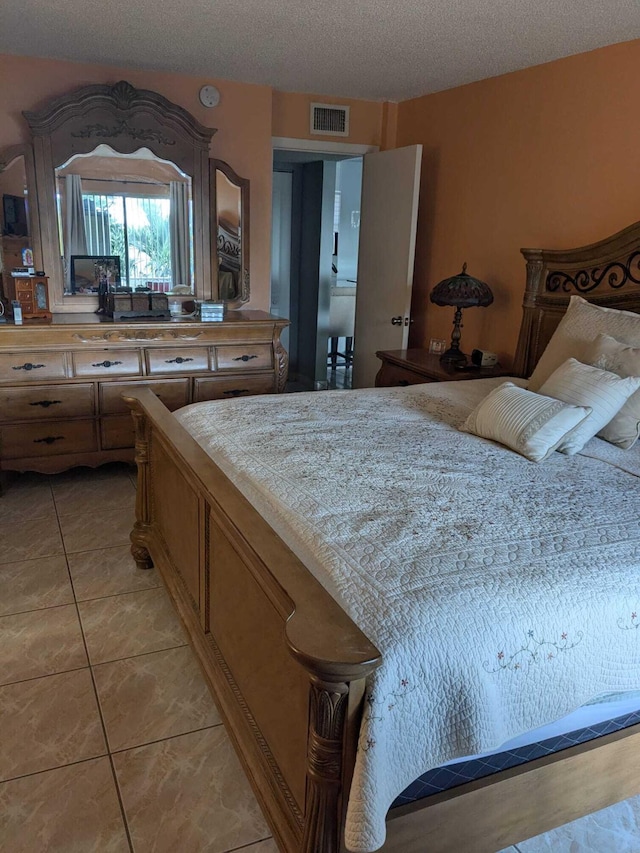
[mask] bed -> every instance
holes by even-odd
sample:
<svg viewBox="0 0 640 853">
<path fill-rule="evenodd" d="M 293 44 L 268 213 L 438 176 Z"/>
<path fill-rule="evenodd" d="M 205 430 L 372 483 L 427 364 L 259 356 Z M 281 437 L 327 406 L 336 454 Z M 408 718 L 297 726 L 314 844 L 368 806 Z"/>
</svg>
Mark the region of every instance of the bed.
<svg viewBox="0 0 640 853">
<path fill-rule="evenodd" d="M 466 520 L 438 531 L 435 527 L 475 482 L 475 504 L 486 497 L 481 474 L 509 452 L 453 428 L 495 380 L 317 395 L 286 395 L 299 400 L 237 401 L 171 414 L 149 390 L 128 397 L 135 423 L 138 490 L 132 552 L 140 568 L 156 564 L 183 620 L 232 739 L 281 850 L 327 853 L 348 849 L 396 851 L 494 851 L 639 793 L 640 724 L 636 722 L 599 737 L 419 799 L 403 798 L 388 813 L 385 834 L 367 812 L 373 802 L 400 793 L 393 743 L 376 776 L 367 774 L 367 755 L 387 725 L 374 717 L 376 685 L 385 707 L 427 703 L 446 683 L 472 682 L 474 677 L 430 657 L 418 690 L 399 668 L 394 642 L 399 633 L 418 638 L 427 612 L 429 636 L 448 643 L 446 618 L 440 623 L 451 573 L 438 576 L 428 610 L 416 592 L 417 553 L 434 555 L 439 541 L 457 537 L 453 550 L 471 579 L 479 562 L 502 566 L 490 526 L 500 515 L 495 506 L 477 508 L 466 498 Z M 617 592 L 605 601 L 592 587 L 584 617 L 594 625 L 610 619 L 616 646 L 605 640 L 609 665 L 604 667 L 591 634 L 572 612 L 571 623 L 549 634 L 549 625 L 522 624 L 524 654 L 543 653 L 550 666 L 528 667 L 534 691 L 565 677 L 567 711 L 599 692 L 640 690 L 637 614 L 631 612 L 640 550 L 633 496 L 640 474 L 639 447 L 623 452 L 596 438 L 596 451 L 538 466 L 514 456 L 505 463 L 513 476 L 530 471 L 534 501 L 552 528 L 536 545 L 536 574 L 559 585 L 547 598 L 525 595 L 524 600 L 537 600 L 539 620 L 581 588 L 582 552 L 602 548 L 602 585 Z M 570 251 L 522 250 L 528 265 L 524 311 L 514 374 L 529 376 L 574 294 L 604 306 L 640 312 L 640 223 L 602 242 Z M 435 703 L 418 719 L 433 756 L 456 758 L 509 741 L 520 722 L 549 723 L 550 706 L 503 716 Z M 379 440 L 367 443 L 367 431 L 355 432 L 377 480 L 370 495 L 365 466 L 359 488 L 369 515 L 351 516 L 339 480 L 349 454 L 331 470 L 331 454 L 321 442 L 314 469 L 300 468 L 296 449 L 316 448 L 328 422 L 353 439 L 355 426 L 349 420 L 350 399 L 359 402 Z M 604 505 L 615 529 L 628 528 L 624 538 L 584 542 L 568 556 L 551 554 L 559 536 L 569 540 L 564 511 L 577 503 L 569 488 L 553 488 L 569 471 L 583 495 L 581 533 L 607 538 L 594 521 Z M 476 655 L 486 676 L 519 677 L 517 637 L 487 635 L 487 649 Z M 448 635 L 469 634 L 472 648 L 486 632 L 472 633 L 493 606 L 489 589 L 478 612 L 449 625 Z M 416 460 L 402 445 L 425 440 L 440 466 L 426 487 Z M 358 603 L 368 598 L 385 606 L 403 584 L 400 615 L 375 621 Z M 487 707 L 501 707 L 519 693 L 510 681 L 496 689 L 494 680 Z M 405 502 L 403 528 L 395 521 L 393 485 L 408 500 L 413 488 L 415 511 Z M 498 580 L 495 601 L 504 621 L 513 609 Z M 432 501 L 442 500 L 431 527 L 424 521 L 431 508 L 421 497 L 428 485 Z M 353 586 L 342 572 L 345 561 L 356 567 Z M 383 492 L 389 512 L 377 513 L 375 503 Z M 331 543 L 314 534 L 325 526 L 333 531 Z M 384 489 L 393 466 L 405 473 Z M 217 424 L 213 437 L 203 432 L 212 418 Z M 387 621 L 396 625 L 391 639 L 384 634 Z M 472 445 L 474 464 L 462 464 Z M 578 674 L 594 662 L 588 679 Z M 448 479 L 455 461 L 457 480 Z M 514 507 L 504 502 L 505 519 Z"/>
</svg>

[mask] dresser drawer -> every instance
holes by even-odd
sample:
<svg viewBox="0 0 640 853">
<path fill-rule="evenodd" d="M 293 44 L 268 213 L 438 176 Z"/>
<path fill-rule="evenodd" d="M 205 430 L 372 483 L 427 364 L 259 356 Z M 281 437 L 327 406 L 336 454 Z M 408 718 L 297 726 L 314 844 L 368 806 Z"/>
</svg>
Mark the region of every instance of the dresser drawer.
<svg viewBox="0 0 640 853">
<path fill-rule="evenodd" d="M 262 375 L 261 374 L 231 377 L 220 377 L 194 380 L 194 401 L 202 401 L 220 399 L 231 399 L 236 397 L 254 395 L 274 392 L 275 379 L 272 374 Z"/>
<path fill-rule="evenodd" d="M 376 379 L 376 384 L 381 387 L 406 386 L 416 384 L 430 383 L 432 379 L 396 365 L 384 363 Z"/>
<path fill-rule="evenodd" d="M 0 388 L 0 421 L 20 421 L 51 418 L 82 417 L 91 417 L 94 413 L 93 385 L 89 384 L 79 385 L 48 385 L 16 388 L 12 387 Z"/>
<path fill-rule="evenodd" d="M 179 348 L 151 349 L 147 350 L 146 355 L 149 374 L 183 373 L 210 370 L 208 347 L 194 347 L 192 348 Z"/>
<path fill-rule="evenodd" d="M 101 444 L 103 450 L 107 450 L 134 447 L 135 443 L 135 434 L 134 423 L 132 415 L 117 415 L 102 418 L 100 422 Z"/>
<path fill-rule="evenodd" d="M 81 377 L 92 377 L 110 375 L 138 375 L 142 374 L 140 352 L 136 350 L 104 350 L 73 352 L 74 375 Z"/>
<path fill-rule="evenodd" d="M 272 347 L 268 345 L 249 345 L 247 346 L 221 346 L 216 348 L 216 361 L 218 369 L 253 370 L 272 367 Z"/>
<path fill-rule="evenodd" d="M 4 458 L 10 459 L 83 453 L 97 451 L 94 420 L 78 421 L 44 421 L 36 423 L 3 426 L 0 430 L 0 442 Z"/>
<path fill-rule="evenodd" d="M 0 382 L 38 382 L 49 379 L 65 379 L 65 354 L 61 352 L 35 352 L 23 353 L 0 353 Z"/>
<path fill-rule="evenodd" d="M 100 383 L 100 413 L 105 414 L 129 413 L 129 408 L 122 398 L 122 395 L 146 387 L 150 388 L 159 398 L 167 408 L 173 411 L 186 405 L 189 401 L 189 386 L 190 380 L 186 378 L 178 379 L 154 380 L 143 382 L 128 382 Z"/>
</svg>

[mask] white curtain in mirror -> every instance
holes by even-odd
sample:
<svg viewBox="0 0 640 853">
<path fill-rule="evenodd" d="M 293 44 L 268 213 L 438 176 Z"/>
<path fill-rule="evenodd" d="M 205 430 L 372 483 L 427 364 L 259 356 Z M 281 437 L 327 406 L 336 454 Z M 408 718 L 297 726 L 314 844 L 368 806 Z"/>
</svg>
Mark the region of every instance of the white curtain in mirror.
<svg viewBox="0 0 640 853">
<path fill-rule="evenodd" d="M 189 187 L 187 183 L 179 181 L 170 181 L 170 225 L 171 259 L 172 285 L 190 285 L 190 258 L 189 253 L 190 245 L 189 222 Z"/>
<path fill-rule="evenodd" d="M 84 210 L 82 192 L 82 183 L 80 175 L 69 173 L 66 177 L 66 195 L 65 204 L 66 208 L 65 251 L 67 288 L 70 289 L 70 258 L 74 255 L 87 255 L 87 245 Z"/>
</svg>

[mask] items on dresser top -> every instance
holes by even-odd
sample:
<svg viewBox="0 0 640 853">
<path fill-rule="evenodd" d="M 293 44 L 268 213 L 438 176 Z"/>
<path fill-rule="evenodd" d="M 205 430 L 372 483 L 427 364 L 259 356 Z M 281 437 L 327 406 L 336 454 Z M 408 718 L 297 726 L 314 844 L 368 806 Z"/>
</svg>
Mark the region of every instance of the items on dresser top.
<svg viewBox="0 0 640 853">
<path fill-rule="evenodd" d="M 287 355 L 280 342 L 280 333 L 288 322 L 268 315 L 265 311 L 229 311 L 222 322 L 205 324 L 197 321 L 142 321 L 115 323 L 95 315 L 54 315 L 50 323 L 0 326 L 0 469 L 53 473 L 78 465 L 97 465 L 108 461 L 133 460 L 133 422 L 122 396 L 144 385 L 150 387 L 171 411 L 194 402 L 284 391 L 287 372 Z"/>
<path fill-rule="evenodd" d="M 376 387 L 402 386 L 430 382 L 451 381 L 506 376 L 510 373 L 498 364 L 492 367 L 483 367 L 467 364 L 457 368 L 454 363 L 440 361 L 440 355 L 417 348 L 413 349 L 388 351 L 379 351 L 375 354 L 383 362 L 376 378 Z"/>
</svg>

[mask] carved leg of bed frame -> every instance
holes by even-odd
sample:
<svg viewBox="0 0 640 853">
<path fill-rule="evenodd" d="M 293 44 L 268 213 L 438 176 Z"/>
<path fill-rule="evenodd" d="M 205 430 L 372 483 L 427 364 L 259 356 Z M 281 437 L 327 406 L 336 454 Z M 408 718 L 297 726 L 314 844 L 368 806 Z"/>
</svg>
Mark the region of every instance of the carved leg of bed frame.
<svg viewBox="0 0 640 853">
<path fill-rule="evenodd" d="M 310 692 L 310 718 L 307 757 L 307 792 L 302 853 L 336 853 L 340 848 L 341 821 L 339 817 L 339 800 L 341 792 L 343 768 L 343 745 L 349 688 L 346 683 L 326 682 L 313 677 Z"/>
<path fill-rule="evenodd" d="M 276 391 L 279 393 L 284 391 L 286 384 L 288 373 L 288 366 L 289 358 L 287 353 L 280 340 L 279 332 L 278 330 L 275 345 L 275 353 L 274 351 L 277 367 L 277 372 Z"/>
<path fill-rule="evenodd" d="M 153 562 L 145 543 L 146 535 L 151 521 L 150 504 L 148 437 L 147 422 L 146 417 L 134 408 L 136 401 L 129 398 L 129 403 L 132 407 L 135 431 L 135 460 L 137 468 L 136 515 L 136 521 L 130 537 L 132 543 L 131 552 L 138 569 L 149 569 L 153 568 Z"/>
</svg>

